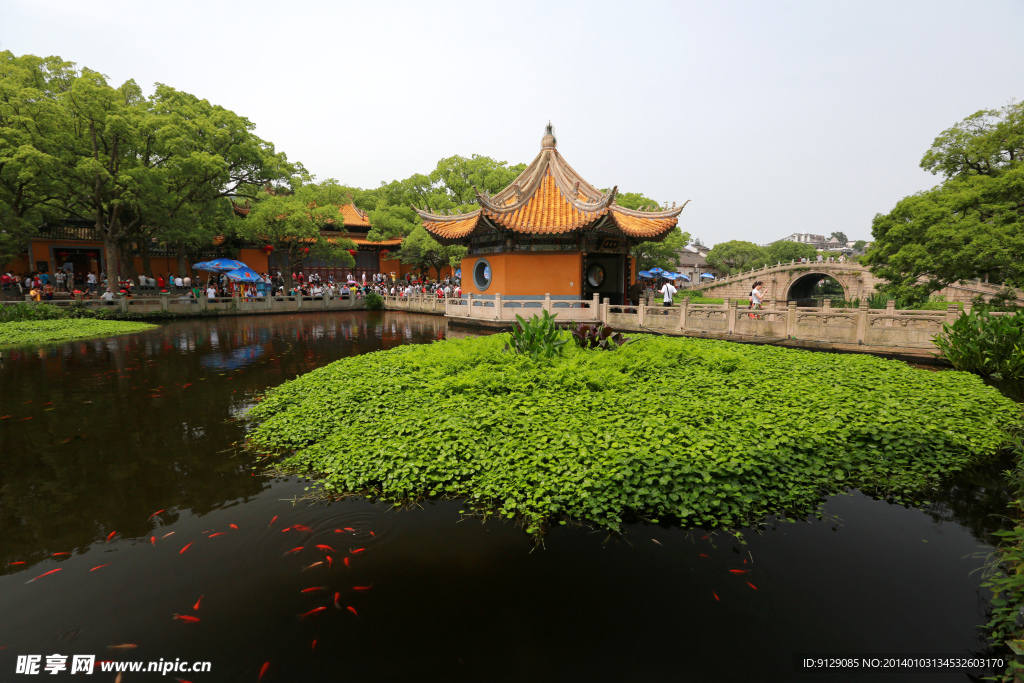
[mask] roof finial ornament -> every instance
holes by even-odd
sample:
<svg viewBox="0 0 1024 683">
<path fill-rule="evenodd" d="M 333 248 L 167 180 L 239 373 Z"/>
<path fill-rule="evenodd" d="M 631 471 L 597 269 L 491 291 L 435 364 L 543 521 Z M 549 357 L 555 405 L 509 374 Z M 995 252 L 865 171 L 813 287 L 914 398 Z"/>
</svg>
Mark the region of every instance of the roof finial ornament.
<svg viewBox="0 0 1024 683">
<path fill-rule="evenodd" d="M 545 134 L 542 140 L 542 149 L 554 149 L 557 142 L 553 132 L 553 127 L 550 121 L 549 121 L 545 129 Z"/>
</svg>

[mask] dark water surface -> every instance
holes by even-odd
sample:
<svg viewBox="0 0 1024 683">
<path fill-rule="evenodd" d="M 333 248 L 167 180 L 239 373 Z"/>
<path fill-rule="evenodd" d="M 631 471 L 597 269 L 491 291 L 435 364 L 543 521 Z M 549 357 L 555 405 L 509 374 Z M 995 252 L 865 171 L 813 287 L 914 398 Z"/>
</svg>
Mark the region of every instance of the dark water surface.
<svg viewBox="0 0 1024 683">
<path fill-rule="evenodd" d="M 0 383 L 0 681 L 77 679 L 84 674 L 16 675 L 17 655 L 90 654 L 113 661 L 210 661 L 209 673 L 125 673 L 122 680 L 256 681 L 268 661 L 263 681 L 863 681 L 969 681 L 965 671 L 796 671 L 797 653 L 987 655 L 978 627 L 987 620 L 988 594 L 980 588 L 985 542 L 1007 504 L 996 465 L 956 480 L 923 509 L 905 509 L 855 493 L 829 499 L 824 521 L 775 524 L 741 545 L 730 535 L 635 524 L 618 540 L 587 528 L 555 527 L 538 549 L 518 527 L 501 521 L 460 520 L 460 503 L 446 500 L 406 512 L 360 499 L 327 505 L 291 502 L 309 484 L 252 473 L 253 463 L 230 447 L 244 435 L 237 418 L 263 390 L 339 358 L 407 343 L 427 343 L 448 335 L 442 317 L 344 312 L 175 322 L 148 333 L 5 354 Z M 87 680 L 114 680 L 116 674 L 98 672 Z"/>
</svg>

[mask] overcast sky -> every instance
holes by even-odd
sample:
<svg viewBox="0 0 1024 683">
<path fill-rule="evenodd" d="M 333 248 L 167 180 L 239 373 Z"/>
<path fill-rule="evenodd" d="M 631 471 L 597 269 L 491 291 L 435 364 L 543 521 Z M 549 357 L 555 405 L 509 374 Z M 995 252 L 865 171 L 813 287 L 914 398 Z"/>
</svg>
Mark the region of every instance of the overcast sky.
<svg viewBox="0 0 1024 683">
<path fill-rule="evenodd" d="M 597 186 L 642 193 L 663 203 L 691 201 L 681 216 L 680 227 L 709 244 L 740 238 L 764 244 L 795 232 L 845 232 L 850 239 L 869 239 L 873 214 L 888 212 L 900 198 L 939 182 L 917 165 L 937 134 L 979 109 L 997 108 L 1024 96 L 1024 2 L 1017 0 L 650 2 L 302 2 L 4 0 L 0 7 L 0 51 L 58 56 L 106 74 L 115 86 L 132 77 L 148 92 L 162 82 L 231 109 L 256 123 L 256 133 L 321 178 L 366 188 L 432 170 L 440 158 L 477 153 L 513 163 L 532 161 L 549 118 L 554 125 L 560 151 L 585 179 Z"/>
</svg>

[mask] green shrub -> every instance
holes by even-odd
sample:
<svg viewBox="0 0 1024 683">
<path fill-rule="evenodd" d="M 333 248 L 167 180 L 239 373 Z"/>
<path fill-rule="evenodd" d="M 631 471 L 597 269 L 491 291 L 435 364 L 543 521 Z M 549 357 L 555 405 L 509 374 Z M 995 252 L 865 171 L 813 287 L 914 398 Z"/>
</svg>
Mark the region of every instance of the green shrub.
<svg viewBox="0 0 1024 683">
<path fill-rule="evenodd" d="M 542 310 L 540 315 L 531 317 L 528 321 L 517 314 L 510 336 L 505 346 L 505 350 L 520 354 L 529 355 L 534 358 L 551 358 L 561 353 L 562 347 L 568 340 L 559 329 L 555 321 L 557 314 L 549 314 L 547 310 Z"/>
<path fill-rule="evenodd" d="M 366 307 L 368 311 L 380 311 L 384 310 L 384 298 L 375 292 L 370 292 L 366 297 Z"/>
<path fill-rule="evenodd" d="M 0 347 L 58 342 L 76 339 L 99 337 L 106 337 L 143 331 L 156 327 L 143 323 L 88 319 L 59 318 L 61 319 L 36 320 L 0 323 Z"/>
<path fill-rule="evenodd" d="M 944 359 L 957 369 L 998 380 L 1024 381 L 1024 314 L 1003 315 L 995 316 L 986 311 L 973 311 L 968 315 L 961 315 L 952 325 L 944 323 L 942 332 L 934 338 L 934 342 L 942 352 Z"/>
<path fill-rule="evenodd" d="M 0 305 L 0 323 L 39 320 L 52 320 L 67 317 L 61 308 L 48 304 L 23 302 L 13 305 Z"/>
<path fill-rule="evenodd" d="M 573 518 L 615 529 L 630 512 L 653 520 L 668 516 L 686 525 L 733 526 L 753 522 L 781 510 L 803 515 L 814 510 L 826 494 L 851 487 L 909 500 L 947 476 L 994 454 L 1020 419 L 1020 407 L 970 373 L 920 371 L 899 362 L 862 355 L 841 355 L 704 340 L 643 335 L 612 353 L 595 353 L 570 345 L 543 364 L 525 354 L 502 353 L 508 335 L 493 336 L 403 347 L 341 360 L 272 389 L 249 413 L 258 424 L 249 434 L 254 452 L 286 455 L 285 469 L 319 476 L 327 494 L 362 493 L 399 501 L 430 496 L 464 497 L 470 507 L 524 520 L 532 533 L 548 522 Z"/>
</svg>

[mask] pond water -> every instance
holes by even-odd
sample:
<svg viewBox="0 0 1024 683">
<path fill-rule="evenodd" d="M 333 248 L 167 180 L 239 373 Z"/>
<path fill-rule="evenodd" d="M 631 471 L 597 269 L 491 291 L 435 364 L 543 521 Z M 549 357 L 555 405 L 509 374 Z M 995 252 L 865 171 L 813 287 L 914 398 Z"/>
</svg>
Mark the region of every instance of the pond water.
<svg viewBox="0 0 1024 683">
<path fill-rule="evenodd" d="M 988 656 L 980 630 L 990 608 L 979 570 L 1007 501 L 997 463 L 953 480 L 926 506 L 911 510 L 854 493 L 828 499 L 825 520 L 773 523 L 760 533 L 745 531 L 746 546 L 728 534 L 631 523 L 618 539 L 585 527 L 555 527 L 538 548 L 516 524 L 461 518 L 458 501 L 431 502 L 411 511 L 360 499 L 328 504 L 293 503 L 310 484 L 297 479 L 266 477 L 231 446 L 245 434 L 238 417 L 264 389 L 342 357 L 447 337 L 443 318 L 397 313 L 343 312 L 183 321 L 137 335 L 5 353 L 0 378 L 0 682 L 27 679 L 16 673 L 17 655 L 91 655 L 114 662 L 210 662 L 209 673 L 124 674 L 124 680 L 238 681 L 269 681 L 494 681 L 549 680 L 968 681 L 985 671 L 798 670 L 799 656 L 913 654 Z M 97 680 L 114 680 L 115 673 L 97 673 Z"/>
</svg>

